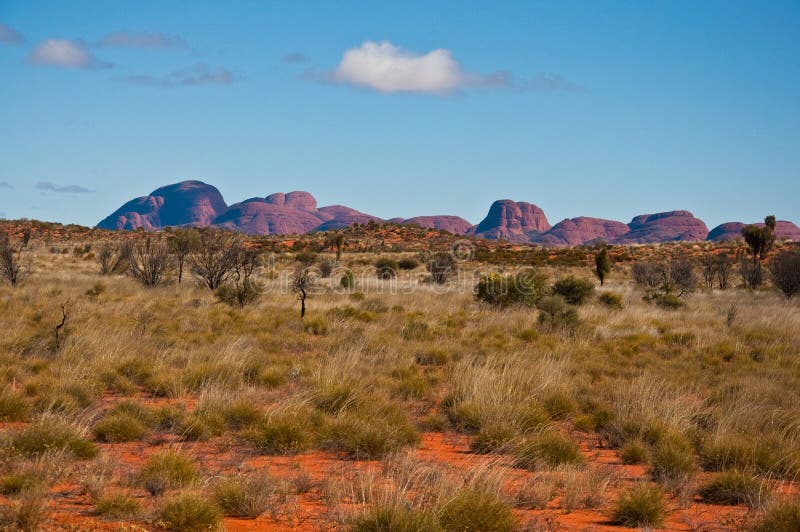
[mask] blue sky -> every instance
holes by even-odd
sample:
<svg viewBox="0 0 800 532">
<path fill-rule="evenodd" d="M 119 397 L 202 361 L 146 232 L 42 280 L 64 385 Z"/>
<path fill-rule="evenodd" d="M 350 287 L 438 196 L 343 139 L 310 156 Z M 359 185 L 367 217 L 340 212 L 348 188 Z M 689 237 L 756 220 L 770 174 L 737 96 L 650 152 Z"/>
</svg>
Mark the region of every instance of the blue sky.
<svg viewBox="0 0 800 532">
<path fill-rule="evenodd" d="M 686 208 L 712 226 L 728 220 L 757 221 L 768 213 L 800 223 L 800 1 L 676 1 L 430 2 L 102 1 L 0 0 L 0 213 L 7 218 L 25 217 L 93 225 L 124 202 L 172 182 L 197 178 L 219 187 L 228 203 L 281 191 L 309 190 L 322 205 L 343 204 L 383 217 L 455 213 L 477 224 L 495 199 L 509 198 L 541 205 L 551 222 L 582 215 L 629 221 L 636 214 Z"/>
</svg>

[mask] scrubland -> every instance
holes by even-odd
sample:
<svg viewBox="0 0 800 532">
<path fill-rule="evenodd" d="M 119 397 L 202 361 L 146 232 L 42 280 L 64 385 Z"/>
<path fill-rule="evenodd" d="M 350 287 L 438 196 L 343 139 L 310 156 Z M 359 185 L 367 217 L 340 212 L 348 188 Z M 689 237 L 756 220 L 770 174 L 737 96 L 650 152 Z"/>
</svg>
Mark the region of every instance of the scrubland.
<svg viewBox="0 0 800 532">
<path fill-rule="evenodd" d="M 183 282 L 147 289 L 126 275 L 101 276 L 91 253 L 54 253 L 34 243 L 32 276 L 20 286 L 0 288 L 0 527 L 28 530 L 205 530 L 223 527 L 229 530 L 600 530 L 630 527 L 679 530 L 797 530 L 800 465 L 800 306 L 772 289 L 695 290 L 682 308 L 668 309 L 644 301 L 626 266 L 616 265 L 599 293 L 617 293 L 621 306 L 597 296 L 576 308 L 577 321 L 542 321 L 537 309 L 524 306 L 493 307 L 476 300 L 472 291 L 478 272 L 517 270 L 520 266 L 460 261 L 458 282 L 442 286 L 424 282 L 425 266 L 399 271 L 395 279 L 378 279 L 373 264 L 378 257 L 413 258 L 413 253 L 345 253 L 339 262 L 354 272 L 355 286 L 348 291 L 324 280 L 307 301 L 308 313 L 300 320 L 297 296 L 284 288 L 295 257 L 285 252 L 256 274 L 265 291 L 254 303 L 241 308 L 224 304 L 186 273 Z M 590 268 L 542 266 L 549 283 L 570 274 L 594 281 Z"/>
</svg>

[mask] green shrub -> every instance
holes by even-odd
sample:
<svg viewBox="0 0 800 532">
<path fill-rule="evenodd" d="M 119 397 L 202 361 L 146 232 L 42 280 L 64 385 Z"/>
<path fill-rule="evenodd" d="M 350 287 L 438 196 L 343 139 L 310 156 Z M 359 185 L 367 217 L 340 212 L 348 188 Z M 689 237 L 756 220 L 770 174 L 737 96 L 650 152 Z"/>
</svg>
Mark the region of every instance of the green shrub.
<svg viewBox="0 0 800 532">
<path fill-rule="evenodd" d="M 598 301 L 603 305 L 611 309 L 619 310 L 623 308 L 622 297 L 621 295 L 616 293 L 610 292 L 601 292 L 598 297 Z"/>
<path fill-rule="evenodd" d="M 47 518 L 48 514 L 46 493 L 40 489 L 31 489 L 21 493 L 19 497 L 9 505 L 0 506 L 0 526 L 4 530 L 18 530 L 22 532 L 36 532 L 44 529 L 43 525 Z"/>
<path fill-rule="evenodd" d="M 697 466 L 692 446 L 682 438 L 677 436 L 668 436 L 661 439 L 656 445 L 653 451 L 650 467 L 651 474 L 656 481 L 671 482 L 688 478 L 696 472 Z"/>
<path fill-rule="evenodd" d="M 553 293 L 561 296 L 569 303 L 575 305 L 581 305 L 588 301 L 594 294 L 595 289 L 593 282 L 586 279 L 573 276 L 567 276 L 556 281 L 553 286 Z"/>
<path fill-rule="evenodd" d="M 22 471 L 20 472 L 12 473 L 0 479 L 0 494 L 7 496 L 16 495 L 28 490 L 40 487 L 45 481 L 42 474 L 32 471 Z"/>
<path fill-rule="evenodd" d="M 703 500 L 711 504 L 729 505 L 746 504 L 754 503 L 758 498 L 760 487 L 758 481 L 751 476 L 745 473 L 737 471 L 726 471 L 715 476 L 701 485 L 698 491 Z"/>
<path fill-rule="evenodd" d="M 787 499 L 774 502 L 768 506 L 760 520 L 755 527 L 755 532 L 795 532 L 800 530 L 800 501 L 796 500 Z"/>
<path fill-rule="evenodd" d="M 277 490 L 273 480 L 266 476 L 257 476 L 255 477 L 232 477 L 220 480 L 214 487 L 214 496 L 218 505 L 227 516 L 247 518 L 255 518 L 268 510 L 272 507 L 271 497 Z"/>
<path fill-rule="evenodd" d="M 0 392 L 0 422 L 15 422 L 26 421 L 29 413 L 29 407 L 23 395 L 15 392 L 8 388 L 3 388 Z"/>
<path fill-rule="evenodd" d="M 198 470 L 189 458 L 175 451 L 167 450 L 151 456 L 137 475 L 137 484 L 145 489 L 153 495 L 158 495 L 169 489 L 185 487 L 196 481 L 199 477 Z"/>
<path fill-rule="evenodd" d="M 644 443 L 638 440 L 630 440 L 624 443 L 620 451 L 620 457 L 623 464 L 642 464 L 647 462 L 650 457 L 650 450 Z"/>
<path fill-rule="evenodd" d="M 578 407 L 574 399 L 569 395 L 562 391 L 556 391 L 546 396 L 543 402 L 544 407 L 549 416 L 555 420 L 562 420 L 566 419 L 576 411 Z"/>
<path fill-rule="evenodd" d="M 544 297 L 537 303 L 537 307 L 540 311 L 538 321 L 541 325 L 552 328 L 556 328 L 573 329 L 580 324 L 577 312 L 574 308 L 567 304 L 565 300 L 558 295 Z"/>
<path fill-rule="evenodd" d="M 439 521 L 443 528 L 448 531 L 510 532 L 518 529 L 518 523 L 510 507 L 504 502 L 492 494 L 477 489 L 468 489 L 461 492 L 444 504 L 439 513 Z"/>
<path fill-rule="evenodd" d="M 234 307 L 242 308 L 257 301 L 263 290 L 259 284 L 249 280 L 243 282 L 233 283 L 227 283 L 219 286 L 214 292 L 216 299 L 220 302 L 228 305 Z"/>
<path fill-rule="evenodd" d="M 662 493 L 657 487 L 643 484 L 639 484 L 619 496 L 614 509 L 613 520 L 616 524 L 628 527 L 658 527 L 663 524 L 665 513 L 665 507 Z"/>
<path fill-rule="evenodd" d="M 112 413 L 104 418 L 95 425 L 93 432 L 96 439 L 101 442 L 112 443 L 127 442 L 141 439 L 147 434 L 148 429 L 141 421 L 129 414 L 121 413 Z"/>
<path fill-rule="evenodd" d="M 515 466 L 531 470 L 549 467 L 556 467 L 564 465 L 581 465 L 585 463 L 585 459 L 581 453 L 578 445 L 571 439 L 555 431 L 547 431 L 524 439 L 516 448 L 514 454 Z"/>
<path fill-rule="evenodd" d="M 77 459 L 87 459 L 94 458 L 98 453 L 96 446 L 90 441 L 85 438 L 72 426 L 58 419 L 43 418 L 23 429 L 12 438 L 12 446 L 24 456 L 37 456 L 53 450 L 64 450 Z"/>
<path fill-rule="evenodd" d="M 399 259 L 398 264 L 399 268 L 403 270 L 412 270 L 416 269 L 419 265 L 419 261 L 415 259 L 410 257 Z"/>
<path fill-rule="evenodd" d="M 358 459 L 371 459 L 380 458 L 408 446 L 416 445 L 420 437 L 403 412 L 392 404 L 369 411 L 356 411 L 342 413 L 331 421 L 323 430 L 322 439 L 324 448 L 334 452 L 342 452 Z"/>
<path fill-rule="evenodd" d="M 470 443 L 470 451 L 480 454 L 486 454 L 496 452 L 505 447 L 516 435 L 514 429 L 502 423 L 494 423 L 483 426 L 472 439 Z"/>
<path fill-rule="evenodd" d="M 219 526 L 221 519 L 221 514 L 218 507 L 201 496 L 193 493 L 183 493 L 170 498 L 163 502 L 157 511 L 158 525 L 169 530 L 187 532 L 214 530 Z"/>
<path fill-rule="evenodd" d="M 350 269 L 346 269 L 343 273 L 340 282 L 340 286 L 345 289 L 349 290 L 355 288 L 355 278 L 353 273 Z"/>
<path fill-rule="evenodd" d="M 392 531 L 413 532 L 438 532 L 443 530 L 437 521 L 435 516 L 421 510 L 415 509 L 399 504 L 379 504 L 368 509 L 353 519 L 349 528 L 350 532 L 388 532 Z"/>
<path fill-rule="evenodd" d="M 312 417 L 306 412 L 274 412 L 256 423 L 242 433 L 243 438 L 257 450 L 265 454 L 293 454 L 307 449 L 313 441 L 315 430 L 312 424 Z"/>
<path fill-rule="evenodd" d="M 528 306 L 535 306 L 545 293 L 547 276 L 532 269 L 526 269 L 515 275 L 503 275 L 499 273 L 490 273 L 481 276 L 475 288 L 475 297 L 479 300 L 494 306 L 502 308 L 517 304 Z"/>
<path fill-rule="evenodd" d="M 112 495 L 100 497 L 95 504 L 94 514 L 111 519 L 127 519 L 135 516 L 139 513 L 140 509 L 139 503 L 133 498 L 127 495 L 120 493 Z"/>
<path fill-rule="evenodd" d="M 375 262 L 376 274 L 379 279 L 391 279 L 395 277 L 399 268 L 398 263 L 394 259 L 388 258 L 380 258 Z"/>
</svg>

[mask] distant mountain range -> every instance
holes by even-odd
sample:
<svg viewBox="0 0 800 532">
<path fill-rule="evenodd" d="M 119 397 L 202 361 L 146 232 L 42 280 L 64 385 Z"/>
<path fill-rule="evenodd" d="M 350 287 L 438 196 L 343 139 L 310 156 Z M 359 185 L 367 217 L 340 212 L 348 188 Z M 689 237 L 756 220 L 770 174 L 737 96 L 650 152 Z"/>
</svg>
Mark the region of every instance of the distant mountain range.
<svg viewBox="0 0 800 532">
<path fill-rule="evenodd" d="M 126 203 L 98 224 L 100 228 L 116 230 L 158 230 L 170 226 L 215 226 L 249 234 L 268 235 L 296 234 L 337 229 L 372 221 L 411 224 L 489 239 L 504 239 L 512 242 L 559 246 L 589 244 L 599 240 L 616 244 L 638 244 L 677 241 L 697 242 L 706 240 L 723 241 L 741 238 L 742 222 L 730 222 L 722 224 L 709 231 L 704 222 L 684 210 L 638 215 L 628 224 L 617 221 L 586 217 L 566 219 L 551 227 L 543 210 L 534 204 L 506 199 L 495 201 L 490 207 L 487 215 L 477 226 L 458 216 L 438 215 L 384 220 L 342 205 L 318 207 L 316 199 L 308 192 L 275 193 L 265 197 L 256 197 L 228 206 L 216 187 L 199 181 L 184 181 L 157 189 L 148 195 L 134 199 Z M 800 228 L 790 221 L 778 221 L 776 228 L 777 238 L 800 241 Z"/>
</svg>

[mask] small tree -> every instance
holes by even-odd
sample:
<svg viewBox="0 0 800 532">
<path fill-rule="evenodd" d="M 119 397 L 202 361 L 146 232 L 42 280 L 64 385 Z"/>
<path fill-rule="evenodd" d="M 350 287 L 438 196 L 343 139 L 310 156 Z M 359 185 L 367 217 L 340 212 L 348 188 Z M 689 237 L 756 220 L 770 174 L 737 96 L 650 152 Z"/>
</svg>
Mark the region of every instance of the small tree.
<svg viewBox="0 0 800 532">
<path fill-rule="evenodd" d="M 201 241 L 199 234 L 194 228 L 182 228 L 176 230 L 173 235 L 169 240 L 170 249 L 176 259 L 178 271 L 178 283 L 182 283 L 182 278 L 185 262 L 188 256 L 197 250 Z"/>
<path fill-rule="evenodd" d="M 702 270 L 702 274 L 704 283 L 707 288 L 713 288 L 717 275 L 717 257 L 712 253 L 707 253 L 701 257 L 700 262 Z"/>
<path fill-rule="evenodd" d="M 213 230 L 201 231 L 199 244 L 196 252 L 188 256 L 188 262 L 194 275 L 210 290 L 214 291 L 225 282 L 235 265 L 240 247 L 239 241 L 237 237 L 229 233 Z"/>
<path fill-rule="evenodd" d="M 261 264 L 261 255 L 256 249 L 243 246 L 236 253 L 229 282 L 220 286 L 216 289 L 215 294 L 219 301 L 241 308 L 257 300 L 263 288 L 252 278 Z"/>
<path fill-rule="evenodd" d="M 164 283 L 167 279 L 171 262 L 171 257 L 169 248 L 165 242 L 161 241 L 154 242 L 148 237 L 143 244 L 137 244 L 133 246 L 130 262 L 130 275 L 141 283 L 147 287 L 155 287 Z"/>
<path fill-rule="evenodd" d="M 290 289 L 297 294 L 301 304 L 301 319 L 304 318 L 306 310 L 306 300 L 315 287 L 317 282 L 312 266 L 302 263 L 297 265 L 291 280 Z"/>
<path fill-rule="evenodd" d="M 745 226 L 742 230 L 742 234 L 747 245 L 751 253 L 751 267 L 746 267 L 742 262 L 742 276 L 745 283 L 751 288 L 755 288 L 760 285 L 763 279 L 763 275 L 761 271 L 761 263 L 766 257 L 773 246 L 775 239 L 774 232 L 776 221 L 774 215 L 770 215 L 765 218 L 765 226 L 763 227 L 752 225 Z"/>
<path fill-rule="evenodd" d="M 553 286 L 553 293 L 562 296 L 567 303 L 575 305 L 581 305 L 590 299 L 594 294 L 595 289 L 593 283 L 589 280 L 573 276 L 566 276 L 556 281 Z"/>
<path fill-rule="evenodd" d="M 335 237 L 334 242 L 336 250 L 336 260 L 339 261 L 341 260 L 341 256 L 344 248 L 344 235 L 341 233 L 337 233 Z"/>
<path fill-rule="evenodd" d="M 30 272 L 30 262 L 23 259 L 23 245 L 20 243 L 13 243 L 9 237 L 4 231 L 0 231 L 0 275 L 4 278 L 14 287 L 18 286 Z"/>
<path fill-rule="evenodd" d="M 716 255 L 715 260 L 715 272 L 719 289 L 724 290 L 728 288 L 730 275 L 733 265 L 733 261 L 731 257 L 728 253 L 721 253 Z"/>
<path fill-rule="evenodd" d="M 451 254 L 446 252 L 438 252 L 433 255 L 428 263 L 428 270 L 434 283 L 439 284 L 444 284 L 455 274 L 457 269 L 455 260 Z"/>
<path fill-rule="evenodd" d="M 800 250 L 783 250 L 767 264 L 767 268 L 773 282 L 784 294 L 789 299 L 800 292 Z"/>
<path fill-rule="evenodd" d="M 601 288 L 604 284 L 604 280 L 611 270 L 611 261 L 606 247 L 603 247 L 599 253 L 595 256 L 595 272 L 601 284 Z"/>
</svg>

